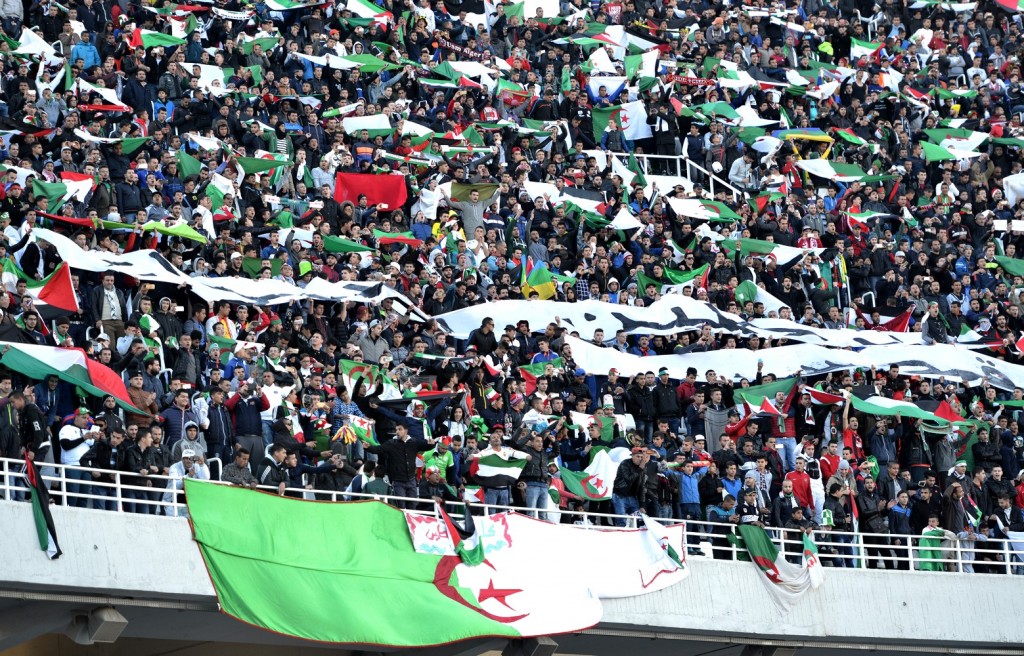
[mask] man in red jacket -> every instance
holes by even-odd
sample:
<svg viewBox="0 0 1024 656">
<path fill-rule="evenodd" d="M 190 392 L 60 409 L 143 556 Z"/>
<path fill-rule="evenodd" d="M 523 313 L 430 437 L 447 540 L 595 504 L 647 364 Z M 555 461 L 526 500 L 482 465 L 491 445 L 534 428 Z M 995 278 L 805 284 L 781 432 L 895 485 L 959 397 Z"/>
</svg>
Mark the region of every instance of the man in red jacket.
<svg viewBox="0 0 1024 656">
<path fill-rule="evenodd" d="M 796 466 L 794 470 L 786 474 L 785 479 L 793 482 L 793 492 L 802 507 L 807 508 L 813 508 L 813 501 L 810 484 L 810 478 L 805 470 L 806 464 L 805 455 L 801 454 L 796 457 Z"/>
</svg>

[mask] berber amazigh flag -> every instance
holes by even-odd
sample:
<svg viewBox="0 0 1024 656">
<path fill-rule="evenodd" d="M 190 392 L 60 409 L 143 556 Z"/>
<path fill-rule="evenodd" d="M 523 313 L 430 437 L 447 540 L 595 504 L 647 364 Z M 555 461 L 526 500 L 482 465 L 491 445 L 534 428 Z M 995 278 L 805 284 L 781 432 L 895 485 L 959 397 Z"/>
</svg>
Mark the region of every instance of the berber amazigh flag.
<svg viewBox="0 0 1024 656">
<path fill-rule="evenodd" d="M 786 560 L 784 553 L 779 550 L 762 527 L 750 523 L 737 527 L 753 563 L 757 565 L 763 575 L 761 579 L 772 600 L 784 611 L 791 609 L 808 591 L 820 587 L 824 581 L 824 573 L 815 544 L 808 534 L 801 532 L 802 540 L 802 565 L 797 565 Z M 794 531 L 786 531 L 786 540 L 795 540 Z"/>
<path fill-rule="evenodd" d="M 402 174 L 366 174 L 344 173 L 336 173 L 335 200 L 340 203 L 348 202 L 357 203 L 360 195 L 365 194 L 367 198 L 367 204 L 371 206 L 375 205 L 382 210 L 398 209 L 404 205 L 408 197 L 406 179 Z"/>
<path fill-rule="evenodd" d="M 31 458 L 26 458 L 25 465 L 25 472 L 26 480 L 31 491 L 31 497 L 34 521 L 40 549 L 46 552 L 48 557 L 52 560 L 59 558 L 62 554 L 58 541 L 53 519 L 50 510 L 50 499 L 47 486 L 40 472 L 39 468 Z"/>
</svg>

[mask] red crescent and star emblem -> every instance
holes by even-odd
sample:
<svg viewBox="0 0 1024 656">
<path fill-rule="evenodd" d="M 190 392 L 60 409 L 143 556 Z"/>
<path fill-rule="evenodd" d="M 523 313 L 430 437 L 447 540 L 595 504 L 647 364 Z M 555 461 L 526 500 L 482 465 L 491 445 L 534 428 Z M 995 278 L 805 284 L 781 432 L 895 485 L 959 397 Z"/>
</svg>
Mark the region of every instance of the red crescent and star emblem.
<svg viewBox="0 0 1024 656">
<path fill-rule="evenodd" d="M 511 624 L 526 618 L 529 614 L 521 614 L 501 616 L 484 610 L 479 604 L 492 599 L 506 608 L 515 611 L 506 599 L 523 591 L 516 589 L 495 588 L 493 579 L 489 579 L 487 587 L 476 590 L 476 601 L 475 605 L 465 598 L 452 582 L 452 578 L 456 568 L 463 563 L 458 556 L 442 556 L 435 570 L 434 583 L 439 592 L 448 598 L 474 611 L 491 620 L 505 624 Z M 486 559 L 481 566 L 493 567 Z M 472 593 L 473 589 L 465 588 Z"/>
</svg>

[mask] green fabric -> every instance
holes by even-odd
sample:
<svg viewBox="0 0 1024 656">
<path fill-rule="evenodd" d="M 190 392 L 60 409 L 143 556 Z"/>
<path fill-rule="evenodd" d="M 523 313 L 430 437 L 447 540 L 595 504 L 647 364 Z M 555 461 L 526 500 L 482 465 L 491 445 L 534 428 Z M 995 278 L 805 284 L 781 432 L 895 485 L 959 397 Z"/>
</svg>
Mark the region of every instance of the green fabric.
<svg viewBox="0 0 1024 656">
<path fill-rule="evenodd" d="M 781 391 L 788 396 L 792 392 L 799 381 L 798 377 L 792 377 L 761 385 L 744 388 L 735 388 L 734 395 L 751 406 L 755 408 L 760 406 L 764 397 L 774 402 L 776 394 Z"/>
<path fill-rule="evenodd" d="M 441 586 L 455 585 L 456 575 L 440 566 L 448 563 L 442 557 L 414 552 L 403 511 L 379 502 L 321 504 L 190 480 L 184 484 L 193 530 L 223 611 L 243 621 L 282 634 L 324 642 L 412 647 L 434 645 L 483 636 L 518 637 L 512 625 L 493 620 L 478 612 L 479 604 L 470 590 L 454 586 L 455 600 L 442 593 Z M 401 609 L 399 621 L 384 621 L 389 609 Z M 355 525 L 368 530 L 353 531 Z"/>
<path fill-rule="evenodd" d="M 202 162 L 196 158 L 182 150 L 178 150 L 176 154 L 179 176 L 183 180 L 189 176 L 199 176 L 203 167 Z"/>
<path fill-rule="evenodd" d="M 150 221 L 142 226 L 143 231 L 155 231 L 163 235 L 174 236 L 181 238 L 188 239 L 202 243 L 206 243 L 207 239 L 191 227 L 184 223 L 171 226 L 167 226 L 161 221 Z"/>
<path fill-rule="evenodd" d="M 1024 276 L 1024 260 L 997 255 L 994 259 L 1005 272 L 1011 276 Z"/>
<path fill-rule="evenodd" d="M 236 161 L 246 174 L 259 173 L 285 166 L 287 162 L 267 158 L 245 157 L 236 157 Z"/>
</svg>

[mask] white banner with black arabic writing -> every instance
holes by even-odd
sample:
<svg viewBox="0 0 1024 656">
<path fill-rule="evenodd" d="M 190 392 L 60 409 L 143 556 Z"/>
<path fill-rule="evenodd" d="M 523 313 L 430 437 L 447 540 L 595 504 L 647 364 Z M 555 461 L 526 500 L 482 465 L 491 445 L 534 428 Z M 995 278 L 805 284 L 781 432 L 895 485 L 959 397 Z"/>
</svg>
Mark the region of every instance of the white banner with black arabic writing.
<svg viewBox="0 0 1024 656">
<path fill-rule="evenodd" d="M 791 345 L 754 351 L 746 349 L 726 349 L 681 355 L 643 357 L 601 347 L 568 335 L 564 342 L 571 346 L 573 361 L 591 375 L 606 375 L 610 368 L 616 368 L 622 375 L 631 376 L 667 368 L 674 379 L 684 379 L 687 367 L 695 367 L 700 378 L 708 369 L 737 382 L 745 378 L 752 381 L 756 375 L 758 362 L 763 361 L 763 373 L 784 377 L 794 375 L 798 369 L 805 377 L 858 368 L 885 367 L 898 364 L 902 374 L 944 379 L 976 384 L 986 377 L 994 387 L 1010 390 L 1017 386 L 1024 386 L 1024 366 L 1011 364 L 952 345 L 916 346 L 872 346 L 859 351 L 831 349 L 815 345 Z"/>
<path fill-rule="evenodd" d="M 95 272 L 112 271 L 125 274 L 144 281 L 187 285 L 198 296 L 208 302 L 223 300 L 260 306 L 267 306 L 311 299 L 330 302 L 351 301 L 377 303 L 389 298 L 408 310 L 420 321 L 426 321 L 429 317 L 411 305 L 409 299 L 394 289 L 380 282 L 332 282 L 316 277 L 304 288 L 278 280 L 258 280 L 230 277 L 221 278 L 191 277 L 178 270 L 159 253 L 153 250 L 143 250 L 120 254 L 83 250 L 77 243 L 58 233 L 38 227 L 33 232 L 37 239 L 50 243 L 72 268 Z"/>
<path fill-rule="evenodd" d="M 922 343 L 920 333 L 904 333 L 880 331 L 831 330 L 806 326 L 782 319 L 765 319 L 745 320 L 737 315 L 725 312 L 708 303 L 685 296 L 672 294 L 665 296 L 648 307 L 639 307 L 613 304 L 592 300 L 570 303 L 547 301 L 501 301 L 473 306 L 435 317 L 441 328 L 459 339 L 467 339 L 471 331 L 479 328 L 483 319 L 489 317 L 500 323 L 506 318 L 533 318 L 535 323 L 540 317 L 550 322 L 558 317 L 584 338 L 591 339 L 596 329 L 603 329 L 607 340 L 611 340 L 619 329 L 631 335 L 669 335 L 710 326 L 714 332 L 793 341 L 837 348 L 862 348 L 867 346 L 914 345 Z M 531 324 L 533 330 L 543 329 L 543 324 Z"/>
</svg>

